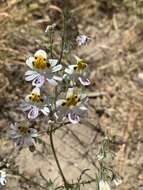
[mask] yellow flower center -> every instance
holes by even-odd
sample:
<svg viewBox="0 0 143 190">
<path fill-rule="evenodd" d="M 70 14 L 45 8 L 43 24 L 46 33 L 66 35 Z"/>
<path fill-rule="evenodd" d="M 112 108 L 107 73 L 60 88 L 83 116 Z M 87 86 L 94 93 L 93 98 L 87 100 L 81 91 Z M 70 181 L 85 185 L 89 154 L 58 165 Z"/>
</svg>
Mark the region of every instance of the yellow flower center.
<svg viewBox="0 0 143 190">
<path fill-rule="evenodd" d="M 40 95 L 36 93 L 32 93 L 30 97 L 29 95 L 29 99 L 33 102 L 36 103 L 40 103 L 44 101 L 43 97 Z"/>
<path fill-rule="evenodd" d="M 71 106 L 75 106 L 80 100 L 80 99 L 77 95 L 73 95 L 69 97 L 68 97 L 65 102 L 62 103 L 62 106 L 70 107 Z"/>
<path fill-rule="evenodd" d="M 47 61 L 42 55 L 37 55 L 39 56 L 35 57 L 35 60 L 33 62 L 33 66 L 34 68 L 43 70 L 50 67 L 51 66 L 49 62 L 48 64 Z"/>
<path fill-rule="evenodd" d="M 27 135 L 31 133 L 31 131 L 28 127 L 24 126 L 19 126 L 18 128 L 18 132 L 23 135 Z"/>
<path fill-rule="evenodd" d="M 74 68 L 74 71 L 79 72 L 85 69 L 87 65 L 83 60 L 80 60 Z"/>
</svg>

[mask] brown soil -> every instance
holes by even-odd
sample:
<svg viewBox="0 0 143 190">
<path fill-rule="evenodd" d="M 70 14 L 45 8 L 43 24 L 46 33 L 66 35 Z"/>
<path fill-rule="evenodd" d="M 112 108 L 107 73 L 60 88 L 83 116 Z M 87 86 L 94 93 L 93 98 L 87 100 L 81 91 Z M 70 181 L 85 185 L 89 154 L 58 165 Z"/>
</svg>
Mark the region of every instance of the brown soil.
<svg viewBox="0 0 143 190">
<path fill-rule="evenodd" d="M 90 66 L 90 77 L 92 84 L 86 91 L 89 97 L 89 113 L 88 120 L 96 126 L 100 126 L 103 131 L 107 131 L 111 135 L 116 136 L 118 142 L 120 141 L 123 143 L 115 143 L 113 147 L 116 152 L 115 160 L 108 164 L 123 177 L 123 183 L 116 189 L 123 190 L 142 190 L 143 186 L 143 132 L 142 128 L 143 120 L 143 66 L 142 59 L 143 53 L 142 49 L 143 37 L 142 39 L 143 30 L 141 16 L 137 13 L 142 10 L 140 1 L 129 1 L 125 4 L 114 0 L 107 1 L 91 0 L 58 1 L 53 0 L 51 4 L 48 0 L 9 0 L 7 1 L 0 1 L 0 91 L 0 153 L 0 161 L 9 160 L 7 185 L 3 189 L 11 190 L 14 189 L 20 190 L 29 189 L 43 189 L 44 181 L 38 172 L 40 171 L 46 179 L 57 179 L 56 183 L 60 184 L 61 182 L 55 162 L 49 142 L 49 137 L 43 136 L 41 144 L 37 145 L 37 149 L 33 154 L 26 149 L 23 150 L 19 153 L 15 150 L 12 143 L 7 136 L 7 131 L 11 122 L 23 119 L 23 114 L 20 110 L 19 103 L 23 96 L 28 93 L 31 88 L 30 84 L 24 81 L 24 73 L 26 70 L 25 59 L 37 49 L 47 47 L 47 37 L 44 31 L 47 25 L 57 21 L 58 25 L 57 30 L 61 30 L 61 20 L 58 11 L 67 7 L 72 12 L 72 16 L 69 22 L 69 31 L 68 39 L 74 38 L 79 32 L 92 38 L 91 43 L 78 49 L 78 55 L 84 58 Z M 95 165 L 97 158 L 97 151 L 102 134 L 93 127 L 86 125 L 75 126 L 69 125 L 56 132 L 54 136 L 54 141 L 59 159 L 64 172 L 69 180 L 77 179 L 83 169 L 90 169 L 89 174 L 94 175 L 95 171 Z M 41 118 L 34 123 L 36 128 L 45 128 L 47 121 Z M 93 190 L 95 187 L 93 183 L 83 187 L 83 189 Z"/>
</svg>

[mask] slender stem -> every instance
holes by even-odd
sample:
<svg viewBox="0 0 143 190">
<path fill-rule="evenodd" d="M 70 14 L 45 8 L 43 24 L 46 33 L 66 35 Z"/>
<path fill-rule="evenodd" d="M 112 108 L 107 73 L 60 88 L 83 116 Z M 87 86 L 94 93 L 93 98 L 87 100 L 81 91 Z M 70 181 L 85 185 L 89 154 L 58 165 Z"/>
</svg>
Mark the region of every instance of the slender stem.
<svg viewBox="0 0 143 190">
<path fill-rule="evenodd" d="M 65 188 L 68 190 L 67 185 L 66 179 L 61 168 L 59 161 L 57 157 L 54 145 L 53 140 L 53 135 L 51 131 L 50 134 L 50 140 L 51 146 L 55 160 L 60 173 L 64 183 Z"/>
<path fill-rule="evenodd" d="M 50 50 L 51 58 L 53 58 L 53 31 L 50 31 L 49 37 L 50 41 Z"/>
<path fill-rule="evenodd" d="M 61 49 L 59 61 L 59 65 L 61 63 L 63 56 L 64 49 L 65 41 L 66 27 L 66 16 L 64 11 L 63 14 L 63 31 L 62 38 Z"/>
<path fill-rule="evenodd" d="M 54 99 L 54 106 L 56 110 L 56 103 L 58 95 L 58 88 L 59 87 L 55 86 L 54 93 L 55 94 Z"/>
</svg>

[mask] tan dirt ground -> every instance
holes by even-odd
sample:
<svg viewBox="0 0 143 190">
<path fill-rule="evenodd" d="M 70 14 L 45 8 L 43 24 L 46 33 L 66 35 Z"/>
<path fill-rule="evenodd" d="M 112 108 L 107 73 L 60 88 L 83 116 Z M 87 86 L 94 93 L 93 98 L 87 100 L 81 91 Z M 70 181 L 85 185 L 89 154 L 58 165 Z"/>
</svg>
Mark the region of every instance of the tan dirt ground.
<svg viewBox="0 0 143 190">
<path fill-rule="evenodd" d="M 73 36 L 77 34 L 77 25 L 79 32 L 89 36 L 93 39 L 90 44 L 79 49 L 77 53 L 86 60 L 90 68 L 90 77 L 92 84 L 86 91 L 89 97 L 89 113 L 88 120 L 95 125 L 98 124 L 104 131 L 108 131 L 109 135 L 114 135 L 124 143 L 114 145 L 116 156 L 114 161 L 109 161 L 109 165 L 123 177 L 123 183 L 116 189 L 121 190 L 143 190 L 143 132 L 142 128 L 143 120 L 143 60 L 142 62 L 143 52 L 142 48 L 143 40 L 143 23 L 136 13 L 141 10 L 140 1 L 130 1 L 126 4 L 118 3 L 117 5 L 115 0 L 109 1 L 84 0 L 70 1 L 58 1 L 38 0 L 10 0 L 6 1 L 0 1 L 0 88 L 0 152 L 0 160 L 6 159 L 11 160 L 10 165 L 12 170 L 8 169 L 8 180 L 7 184 L 3 189 L 9 190 L 42 189 L 43 181 L 39 174 L 39 169 L 45 178 L 55 179 L 58 175 L 58 171 L 52 153 L 49 142 L 49 138 L 42 136 L 43 143 L 38 145 L 36 150 L 33 154 L 27 150 L 23 150 L 18 154 L 14 148 L 12 142 L 7 139 L 7 131 L 11 122 L 15 120 L 19 120 L 23 118 L 23 114 L 20 110 L 19 105 L 20 99 L 31 90 L 30 84 L 24 81 L 24 73 L 26 70 L 25 61 L 27 57 L 39 48 L 45 48 L 47 45 L 47 38 L 44 31 L 47 25 L 58 19 L 58 14 L 55 6 L 62 8 L 66 5 L 72 12 L 74 19 L 70 20 L 69 27 Z M 95 129 L 86 125 L 81 125 L 75 126 L 69 125 L 56 132 L 54 138 L 56 148 L 63 170 L 69 180 L 75 179 L 79 176 L 82 169 L 90 169 L 89 173 L 94 176 L 97 157 L 98 146 L 102 135 Z M 42 118 L 36 121 L 35 128 L 43 128 L 47 125 L 47 121 Z M 82 189 L 94 190 L 95 186 L 89 184 Z M 59 18 L 59 29 L 60 31 L 61 23 Z M 60 184 L 60 176 L 56 182 Z M 103 92 L 102 96 L 96 96 Z"/>
</svg>

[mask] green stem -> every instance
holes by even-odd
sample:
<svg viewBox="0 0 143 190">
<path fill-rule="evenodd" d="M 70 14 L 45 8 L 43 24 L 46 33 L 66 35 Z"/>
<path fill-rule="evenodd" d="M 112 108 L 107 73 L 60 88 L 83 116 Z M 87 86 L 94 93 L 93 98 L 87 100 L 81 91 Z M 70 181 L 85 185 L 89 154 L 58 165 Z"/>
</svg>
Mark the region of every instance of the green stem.
<svg viewBox="0 0 143 190">
<path fill-rule="evenodd" d="M 54 145 L 53 140 L 53 135 L 51 131 L 50 134 L 50 140 L 51 146 L 55 160 L 60 173 L 64 183 L 65 188 L 68 190 L 67 185 L 66 179 L 61 168 L 59 161 L 57 157 Z"/>
</svg>

